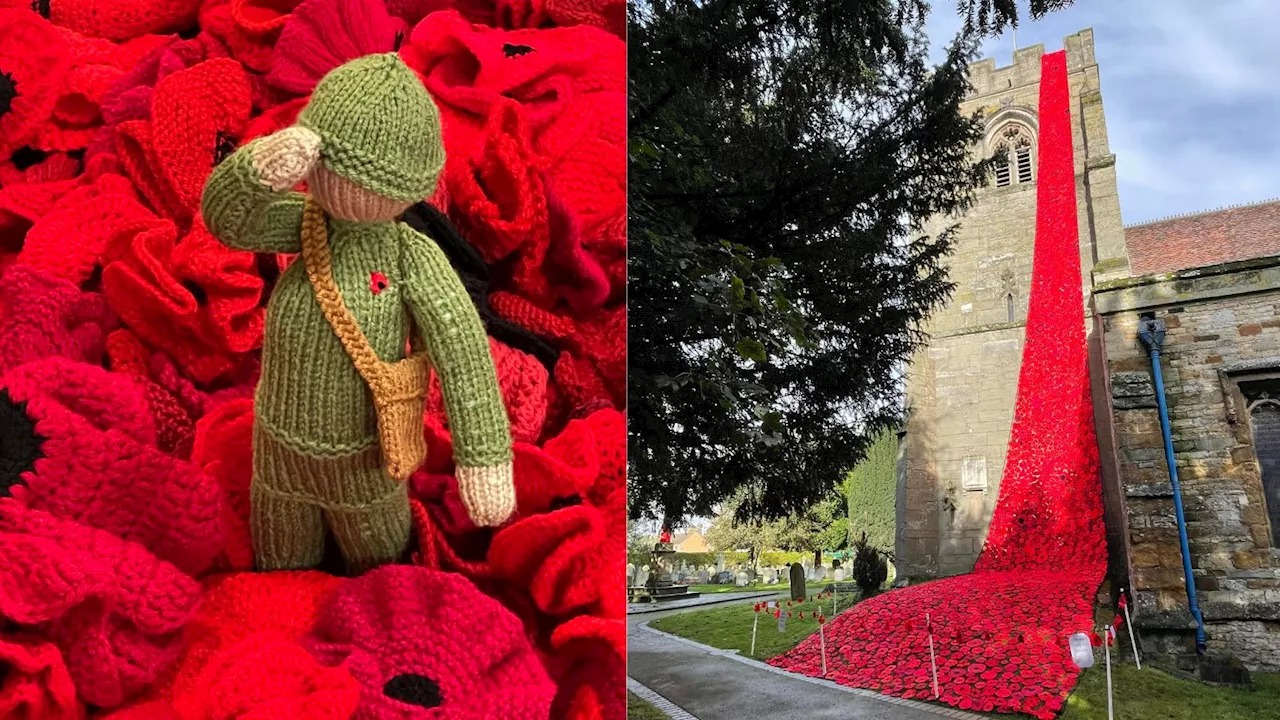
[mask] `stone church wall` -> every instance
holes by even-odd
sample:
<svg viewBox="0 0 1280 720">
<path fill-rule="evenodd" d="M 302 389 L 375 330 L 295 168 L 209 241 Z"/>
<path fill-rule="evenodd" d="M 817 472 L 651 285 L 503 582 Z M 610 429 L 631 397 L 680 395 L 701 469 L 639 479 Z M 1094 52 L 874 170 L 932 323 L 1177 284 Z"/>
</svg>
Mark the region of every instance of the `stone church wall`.
<svg viewBox="0 0 1280 720">
<path fill-rule="evenodd" d="M 1124 495 L 1137 626 L 1148 652 L 1186 656 L 1194 650 L 1173 502 L 1148 357 L 1137 336 L 1141 314 L 1153 313 L 1167 325 L 1162 367 L 1176 459 L 1181 483 L 1193 567 L 1210 652 L 1230 652 L 1255 670 L 1280 671 L 1280 549 L 1275 546 L 1247 408 L 1249 388 L 1280 378 L 1280 259 L 1276 257 L 1102 284 L 1095 291 L 1096 308 L 1103 321 L 1117 449 L 1115 459 Z"/>
</svg>

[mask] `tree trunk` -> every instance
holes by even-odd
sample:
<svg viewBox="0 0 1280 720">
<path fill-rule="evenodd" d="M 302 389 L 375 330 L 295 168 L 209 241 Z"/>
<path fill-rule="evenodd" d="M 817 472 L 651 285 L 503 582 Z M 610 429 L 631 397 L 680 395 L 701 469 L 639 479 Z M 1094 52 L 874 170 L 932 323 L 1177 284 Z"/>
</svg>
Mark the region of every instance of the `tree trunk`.
<svg viewBox="0 0 1280 720">
<path fill-rule="evenodd" d="M 814 552 L 814 567 L 818 568 L 822 567 L 822 550 L 817 548 Z"/>
</svg>

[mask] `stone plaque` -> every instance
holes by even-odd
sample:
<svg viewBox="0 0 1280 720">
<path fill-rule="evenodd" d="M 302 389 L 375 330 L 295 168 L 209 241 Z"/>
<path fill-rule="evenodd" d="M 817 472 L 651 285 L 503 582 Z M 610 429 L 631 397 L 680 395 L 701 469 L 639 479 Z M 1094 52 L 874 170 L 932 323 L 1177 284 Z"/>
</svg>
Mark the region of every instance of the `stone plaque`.
<svg viewBox="0 0 1280 720">
<path fill-rule="evenodd" d="M 987 472 L 985 456 L 970 456 L 963 459 L 961 477 L 963 491 L 981 492 L 987 490 Z"/>
</svg>

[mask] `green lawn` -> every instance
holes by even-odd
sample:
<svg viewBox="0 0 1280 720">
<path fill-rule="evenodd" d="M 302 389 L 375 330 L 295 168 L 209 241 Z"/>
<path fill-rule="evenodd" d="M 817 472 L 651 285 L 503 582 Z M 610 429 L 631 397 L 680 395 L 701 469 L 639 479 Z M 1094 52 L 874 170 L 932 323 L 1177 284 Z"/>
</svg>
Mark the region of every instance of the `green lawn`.
<svg viewBox="0 0 1280 720">
<path fill-rule="evenodd" d="M 733 592 L 783 591 L 789 589 L 789 584 L 757 585 L 750 585 L 746 587 L 738 587 L 732 584 L 724 584 L 720 585 L 708 584 L 706 585 L 693 585 L 689 586 L 689 590 L 693 592 L 698 592 L 702 594 L 709 594 Z"/>
<path fill-rule="evenodd" d="M 627 716 L 628 720 L 668 720 L 668 716 L 647 702 L 629 692 L 627 694 Z"/>
<path fill-rule="evenodd" d="M 747 603 L 669 616 L 650 623 L 651 627 L 719 648 L 736 649 L 744 656 L 749 656 L 754 613 L 752 603 Z M 782 602 L 782 611 L 791 610 L 794 615 L 788 620 L 785 632 L 778 632 L 776 618 L 761 611 L 757 633 L 755 658 L 766 659 L 789 650 L 810 634 L 817 631 L 818 621 L 809 617 L 819 604 L 829 619 L 832 608 L 832 599 L 828 597 L 817 602 L 796 603 L 788 609 L 785 598 Z M 845 597 L 841 596 L 841 611 L 848 609 L 843 604 Z M 807 616 L 802 620 L 798 617 L 801 611 Z"/>
<path fill-rule="evenodd" d="M 1249 690 L 1218 688 L 1175 677 L 1146 666 L 1140 671 L 1129 661 L 1113 666 L 1114 707 L 1116 718 L 1127 720 L 1280 720 L 1280 674 L 1253 673 L 1254 687 Z M 654 628 L 722 649 L 734 649 L 747 657 L 750 646 L 753 615 L 752 605 L 747 603 L 669 616 L 651 623 Z M 806 602 L 792 607 L 793 614 L 805 610 L 806 620 L 799 620 L 794 614 L 784 633 L 778 633 L 776 619 L 761 612 L 758 630 L 755 659 L 765 660 L 787 651 L 818 629 L 816 621 L 808 618 L 815 605 Z M 1106 670 L 1096 665 L 1083 673 L 1059 720 L 1106 720 Z M 819 601 L 827 615 L 831 613 L 831 598 Z M 1030 719 L 1026 715 L 990 715 L 994 718 Z"/>
</svg>

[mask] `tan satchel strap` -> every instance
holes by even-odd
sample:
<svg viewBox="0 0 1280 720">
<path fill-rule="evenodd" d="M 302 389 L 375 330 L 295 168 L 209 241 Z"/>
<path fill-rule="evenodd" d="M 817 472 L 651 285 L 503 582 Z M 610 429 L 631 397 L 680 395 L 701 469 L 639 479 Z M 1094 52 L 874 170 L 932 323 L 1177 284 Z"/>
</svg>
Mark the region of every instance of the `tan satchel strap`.
<svg viewBox="0 0 1280 720">
<path fill-rule="evenodd" d="M 316 298 L 327 320 L 360 374 L 369 385 L 376 386 L 383 363 L 373 349 L 354 317 L 345 305 L 339 289 L 333 277 L 327 230 L 327 221 L 324 210 L 308 197 L 305 203 L 301 225 L 301 248 L 306 271 Z"/>
</svg>

